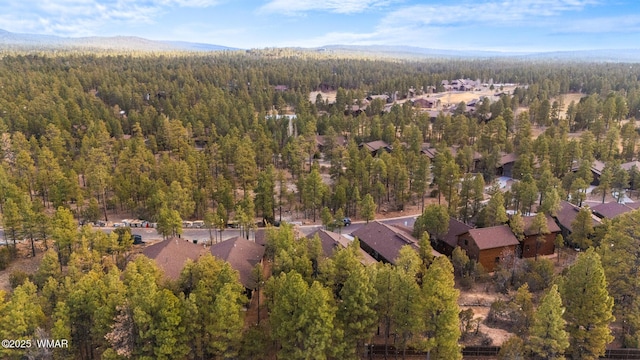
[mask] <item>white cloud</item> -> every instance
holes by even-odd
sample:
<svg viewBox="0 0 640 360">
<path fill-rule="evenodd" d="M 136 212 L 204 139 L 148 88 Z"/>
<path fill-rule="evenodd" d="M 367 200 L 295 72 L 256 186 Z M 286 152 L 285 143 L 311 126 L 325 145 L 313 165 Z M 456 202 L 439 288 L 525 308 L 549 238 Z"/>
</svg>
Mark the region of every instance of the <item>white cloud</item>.
<svg viewBox="0 0 640 360">
<path fill-rule="evenodd" d="M 81 36 L 94 35 L 101 27 L 108 26 L 115 27 L 125 24 L 138 24 L 153 23 L 158 16 L 179 7 L 205 8 L 217 5 L 223 1 L 219 0 L 158 0 L 154 1 L 144 0 L 22 0 L 8 0 L 2 15 L 0 15 L 0 28 L 16 32 L 40 33 L 65 36 Z"/>
<path fill-rule="evenodd" d="M 396 0 L 272 0 L 260 8 L 258 12 L 273 13 L 277 13 L 287 15 L 297 15 L 309 11 L 324 11 L 342 14 L 348 14 L 361 13 L 373 9 L 387 6 L 398 1 Z"/>
<path fill-rule="evenodd" d="M 380 26 L 385 28 L 395 26 L 399 24 L 406 25 L 411 24 L 415 26 L 451 26 L 488 24 L 493 25 L 503 25 L 524 24 L 529 25 L 537 21 L 541 18 L 553 17 L 568 12 L 577 12 L 588 6 L 596 5 L 600 2 L 596 0 L 497 0 L 479 2 L 468 2 L 451 5 L 416 5 L 402 8 L 392 12 L 383 19 Z"/>
</svg>

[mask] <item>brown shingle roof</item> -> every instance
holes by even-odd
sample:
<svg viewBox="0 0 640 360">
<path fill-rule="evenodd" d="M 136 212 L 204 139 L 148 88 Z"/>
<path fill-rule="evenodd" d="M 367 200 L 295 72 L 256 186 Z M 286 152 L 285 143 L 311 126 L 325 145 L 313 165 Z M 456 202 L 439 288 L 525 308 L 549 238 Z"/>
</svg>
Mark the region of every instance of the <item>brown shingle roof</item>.
<svg viewBox="0 0 640 360">
<path fill-rule="evenodd" d="M 328 257 L 332 256 L 333 252 L 340 248 L 345 248 L 349 246 L 350 240 L 340 234 L 322 229 L 319 229 L 307 235 L 307 238 L 313 238 L 317 234 L 319 237 L 323 250 L 324 255 Z M 361 263 L 365 265 L 376 263 L 377 261 L 363 250 L 359 248 L 361 255 Z"/>
<path fill-rule="evenodd" d="M 536 216 L 523 216 L 524 228 L 524 235 L 527 236 L 538 235 L 537 229 L 532 229 L 531 227 Z M 545 215 L 546 219 L 547 227 L 550 233 L 559 233 L 561 230 L 555 221 L 550 215 Z"/>
<path fill-rule="evenodd" d="M 515 162 L 517 159 L 517 154 L 513 153 L 509 153 L 501 156 L 498 162 L 498 166 L 504 166 L 505 164 Z"/>
<path fill-rule="evenodd" d="M 379 254 L 387 262 L 394 264 L 400 250 L 404 245 L 409 245 L 418 251 L 417 240 L 408 232 L 395 226 L 382 223 L 377 221 L 373 221 L 352 233 L 352 235 L 358 237 L 360 241 Z M 441 254 L 434 251 L 434 255 L 440 256 Z"/>
<path fill-rule="evenodd" d="M 593 213 L 601 217 L 611 219 L 625 213 L 633 210 L 632 208 L 624 204 L 613 202 L 608 203 L 600 204 L 591 207 Z"/>
<path fill-rule="evenodd" d="M 385 141 L 379 140 L 378 140 L 366 143 L 362 143 L 361 146 L 364 146 L 367 150 L 371 152 L 376 151 L 380 149 L 388 148 L 390 146 Z"/>
<path fill-rule="evenodd" d="M 142 254 L 155 261 L 158 267 L 162 269 L 167 277 L 174 280 L 178 279 L 186 261 L 190 259 L 196 261 L 202 255 L 206 253 L 206 249 L 202 245 L 198 245 L 184 239 L 172 238 L 147 246 L 142 252 Z"/>
<path fill-rule="evenodd" d="M 450 218 L 449 223 L 449 228 L 448 232 L 444 235 L 443 241 L 449 245 L 454 248 L 457 246 L 458 240 L 458 236 L 469 231 L 473 227 L 457 220 L 458 219 Z"/>
<path fill-rule="evenodd" d="M 240 237 L 236 237 L 211 246 L 210 251 L 213 256 L 226 261 L 239 273 L 241 282 L 245 288 L 251 289 L 255 286 L 252 277 L 252 271 L 255 265 L 261 261 L 264 255 L 265 247 Z"/>
<path fill-rule="evenodd" d="M 483 250 L 510 246 L 519 244 L 519 242 L 507 224 L 485 228 L 471 229 L 468 232 L 480 250 Z"/>
<path fill-rule="evenodd" d="M 560 209 L 557 211 L 556 218 L 559 221 L 557 222 L 572 233 L 572 224 L 575 220 L 579 212 L 580 208 L 566 201 L 562 201 L 560 204 Z M 596 226 L 600 224 L 599 220 L 593 219 L 593 226 Z"/>
</svg>

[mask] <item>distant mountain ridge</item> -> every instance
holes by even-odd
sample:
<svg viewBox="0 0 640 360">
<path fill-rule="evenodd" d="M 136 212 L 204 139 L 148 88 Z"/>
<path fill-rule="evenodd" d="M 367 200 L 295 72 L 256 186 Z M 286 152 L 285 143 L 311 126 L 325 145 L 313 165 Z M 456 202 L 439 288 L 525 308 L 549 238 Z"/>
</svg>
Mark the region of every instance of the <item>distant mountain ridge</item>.
<svg viewBox="0 0 640 360">
<path fill-rule="evenodd" d="M 84 49 L 89 50 L 93 49 L 110 50 L 151 51 L 209 51 L 232 50 L 240 50 L 235 48 L 218 45 L 177 41 L 157 41 L 134 36 L 124 36 L 102 37 L 98 36 L 73 38 L 48 35 L 43 35 L 14 33 L 0 29 L 0 50 L 37 50 L 60 49 Z"/>
<path fill-rule="evenodd" d="M 412 46 L 366 45 L 328 45 L 323 47 L 313 48 L 294 48 L 298 51 L 326 52 L 334 54 L 357 55 L 415 59 L 426 58 L 459 58 L 480 59 L 501 58 L 528 61 L 581 61 L 604 62 L 640 62 L 640 49 L 602 49 L 570 51 L 536 52 L 509 52 L 474 50 L 431 49 Z M 73 38 L 48 35 L 14 33 L 0 29 L 0 50 L 56 50 L 69 49 L 104 50 L 148 51 L 152 52 L 175 51 L 186 51 L 203 52 L 227 50 L 243 50 L 239 48 L 203 43 L 197 43 L 182 41 L 157 41 L 134 36 L 124 36 L 102 37 L 98 36 Z"/>
</svg>

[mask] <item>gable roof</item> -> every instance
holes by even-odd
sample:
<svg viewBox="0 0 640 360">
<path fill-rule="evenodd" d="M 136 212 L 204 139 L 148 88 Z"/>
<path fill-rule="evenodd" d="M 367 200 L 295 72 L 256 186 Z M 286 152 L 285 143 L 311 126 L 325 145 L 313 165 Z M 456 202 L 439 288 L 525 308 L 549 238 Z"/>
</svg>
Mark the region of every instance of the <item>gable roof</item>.
<svg viewBox="0 0 640 360">
<path fill-rule="evenodd" d="M 537 229 L 532 229 L 531 227 L 534 221 L 535 216 L 523 216 L 524 228 L 524 235 L 527 236 L 538 235 Z M 549 215 L 545 215 L 547 227 L 550 233 L 559 233 L 561 230 L 553 218 Z"/>
<path fill-rule="evenodd" d="M 449 218 L 449 228 L 448 232 L 444 236 L 442 240 L 450 246 L 454 248 L 457 246 L 458 236 L 467 232 L 474 227 L 459 221 L 454 218 Z"/>
<path fill-rule="evenodd" d="M 640 161 L 633 161 L 625 163 L 624 163 L 620 165 L 621 168 L 627 171 L 629 171 L 635 166 L 637 170 L 640 170 Z"/>
<path fill-rule="evenodd" d="M 187 260 L 191 259 L 195 261 L 207 251 L 203 246 L 195 244 L 185 239 L 172 238 L 164 240 L 148 246 L 142 251 L 142 254 L 155 261 L 159 268 L 164 271 L 165 276 L 173 280 L 177 280 Z"/>
<path fill-rule="evenodd" d="M 491 227 L 483 228 L 471 229 L 467 232 L 474 241 L 480 250 L 490 249 L 518 245 L 519 242 L 511 230 L 508 225 L 500 225 Z"/>
<path fill-rule="evenodd" d="M 255 265 L 261 261 L 264 255 L 265 247 L 240 237 L 234 237 L 234 238 L 212 245 L 210 251 L 212 255 L 229 263 L 231 267 L 239 272 L 240 281 L 245 288 L 252 289 L 254 286 L 251 273 Z"/>
<path fill-rule="evenodd" d="M 388 262 L 394 264 L 400 250 L 403 246 L 408 245 L 418 250 L 417 240 L 410 234 L 394 226 L 382 223 L 378 221 L 373 221 L 369 223 L 353 232 L 352 235 L 359 239 L 363 243 L 376 252 Z M 434 255 L 439 256 L 442 255 L 434 251 Z"/>
<path fill-rule="evenodd" d="M 328 257 L 332 256 L 335 251 L 340 248 L 346 248 L 349 246 L 350 240 L 342 235 L 334 232 L 322 229 L 319 229 L 307 235 L 307 238 L 311 239 L 317 234 L 320 240 L 323 250 L 324 255 Z M 361 255 L 361 262 L 364 266 L 378 262 L 361 248 L 360 247 L 359 251 Z"/>
<path fill-rule="evenodd" d="M 503 154 L 500 158 L 497 165 L 499 166 L 503 166 L 506 164 L 515 162 L 517 159 L 517 154 L 515 153 L 509 153 L 507 154 Z"/>
<path fill-rule="evenodd" d="M 561 201 L 560 205 L 560 209 L 557 211 L 556 216 L 557 222 L 572 233 L 572 224 L 575 220 L 580 210 L 580 208 L 566 201 Z M 592 216 L 593 221 L 592 222 L 594 227 L 600 224 L 600 221 Z"/>
<path fill-rule="evenodd" d="M 624 204 L 619 203 L 615 202 L 611 202 L 609 203 L 599 204 L 591 207 L 592 212 L 601 218 L 607 218 L 611 219 L 625 213 L 633 210 L 632 208 Z"/>
<path fill-rule="evenodd" d="M 364 146 L 367 150 L 371 152 L 376 151 L 380 149 L 390 149 L 390 146 L 385 141 L 379 140 L 378 140 L 366 143 L 361 143 L 360 146 Z"/>
</svg>

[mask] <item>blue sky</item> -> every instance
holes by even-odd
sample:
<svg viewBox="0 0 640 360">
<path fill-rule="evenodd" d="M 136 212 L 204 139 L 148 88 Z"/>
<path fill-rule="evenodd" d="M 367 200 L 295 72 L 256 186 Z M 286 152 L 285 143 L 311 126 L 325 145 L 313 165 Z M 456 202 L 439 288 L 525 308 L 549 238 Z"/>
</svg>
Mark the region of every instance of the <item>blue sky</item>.
<svg viewBox="0 0 640 360">
<path fill-rule="evenodd" d="M 374 45 L 406 45 L 438 49 L 510 51 L 549 51 L 624 48 L 640 48 L 640 2 L 636 0 L 355 0 L 4 0 L 0 17 L 0 28 L 12 32 L 55 35 L 72 37 L 93 36 L 133 35 L 155 40 L 178 40 L 247 48 L 296 46 L 313 47 L 335 44 Z"/>
</svg>

